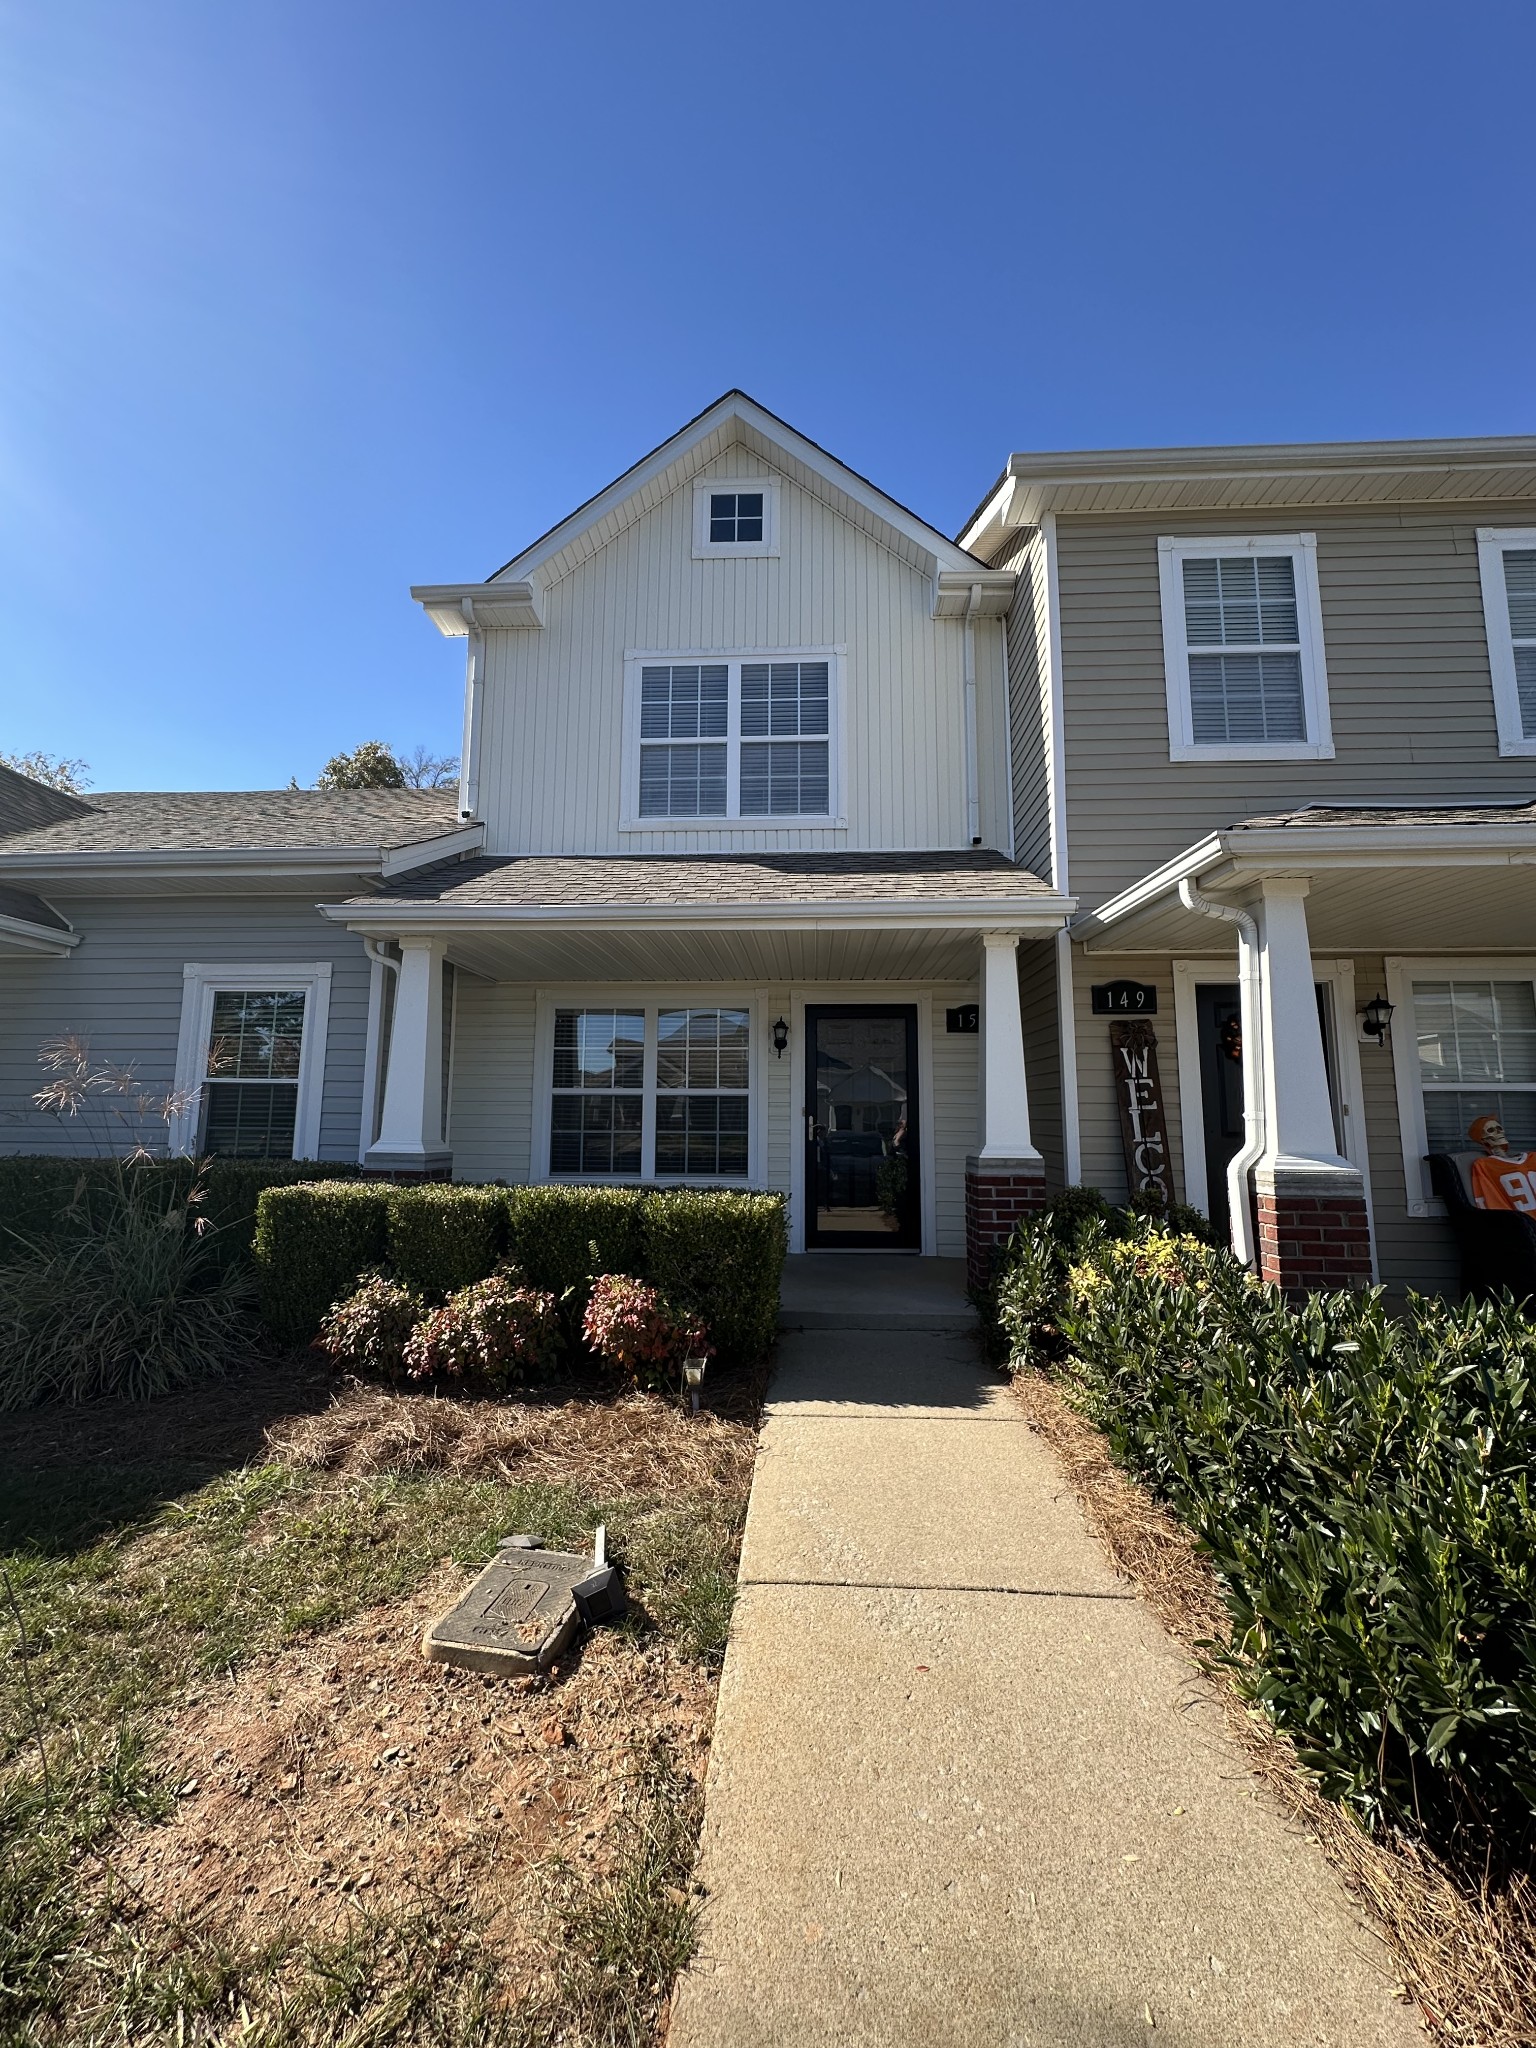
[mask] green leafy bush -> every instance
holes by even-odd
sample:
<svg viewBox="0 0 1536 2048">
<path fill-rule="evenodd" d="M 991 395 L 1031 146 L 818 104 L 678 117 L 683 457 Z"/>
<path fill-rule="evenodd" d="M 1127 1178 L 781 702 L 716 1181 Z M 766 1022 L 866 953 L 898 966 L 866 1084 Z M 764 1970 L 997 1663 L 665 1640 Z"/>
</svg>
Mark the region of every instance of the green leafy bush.
<svg viewBox="0 0 1536 2048">
<path fill-rule="evenodd" d="M 1058 1321 L 1071 1353 L 1061 1370 L 1120 1458 L 1197 1531 L 1225 1585 L 1235 1629 L 1230 1656 L 1246 1689 L 1274 1713 L 1326 1789 L 1375 1817 L 1422 1829 L 1438 1850 L 1464 1864 L 1529 1856 L 1536 1847 L 1536 1521 L 1530 1475 L 1536 1452 L 1536 1328 L 1512 1300 L 1463 1306 L 1412 1296 L 1403 1314 L 1389 1313 L 1379 1292 L 1311 1297 L 1298 1309 L 1209 1244 L 1150 1232 L 1102 1245 L 1071 1267 Z"/>
<path fill-rule="evenodd" d="M 122 1164 L 51 1238 L 30 1245 L 13 1239 L 13 1255 L 0 1264 L 0 1408 L 15 1409 L 50 1399 L 76 1401 L 101 1395 L 143 1400 L 224 1368 L 250 1347 L 254 1290 L 249 1274 L 223 1271 L 214 1253 L 212 1234 L 190 1227 L 187 1199 L 201 1192 L 193 1183 L 178 1204 L 174 1182 Z"/>
<path fill-rule="evenodd" d="M 423 1297 L 380 1271 L 365 1275 L 356 1292 L 333 1306 L 321 1323 L 317 1345 L 338 1365 L 369 1376 L 398 1379 L 405 1370 L 405 1346 L 427 1309 Z"/>
<path fill-rule="evenodd" d="M 787 1246 L 786 1208 L 780 1195 L 726 1191 L 678 1189 L 652 1193 L 643 1200 L 641 1255 L 635 1267 L 680 1309 L 701 1316 L 722 1359 L 747 1363 L 765 1354 L 773 1342 L 777 1324 L 780 1285 Z"/>
<path fill-rule="evenodd" d="M 552 1365 L 561 1343 L 556 1301 L 550 1292 L 520 1287 L 512 1274 L 495 1274 L 465 1287 L 419 1322 L 404 1346 L 404 1367 L 413 1378 L 443 1377 L 499 1388 L 510 1381 L 530 1378 Z"/>
<path fill-rule="evenodd" d="M 392 1269 L 405 1284 L 432 1298 L 442 1298 L 490 1275 L 504 1250 L 508 1219 L 504 1192 L 498 1189 L 459 1185 L 430 1184 L 392 1189 L 389 1194 L 388 1247 Z"/>
<path fill-rule="evenodd" d="M 384 1264 L 388 1251 L 390 1188 L 380 1183 L 351 1181 L 270 1188 L 260 1196 L 253 1252 L 260 1284 L 261 1313 L 270 1331 L 282 1341 L 298 1344 L 311 1340 L 331 1306 L 354 1293 L 361 1274 Z"/>
<path fill-rule="evenodd" d="M 635 1270 L 641 1256 L 640 1232 L 642 1193 L 629 1187 L 519 1186 L 506 1190 L 510 1255 L 530 1285 L 573 1300 L 574 1318 L 578 1324 L 594 1273 Z"/>
<path fill-rule="evenodd" d="M 605 1274 L 594 1281 L 583 1318 L 583 1336 L 593 1352 L 630 1374 L 637 1384 L 659 1392 L 675 1388 L 681 1363 L 686 1356 L 711 1356 L 714 1350 L 701 1317 L 674 1306 L 659 1289 L 627 1275 Z"/>
</svg>

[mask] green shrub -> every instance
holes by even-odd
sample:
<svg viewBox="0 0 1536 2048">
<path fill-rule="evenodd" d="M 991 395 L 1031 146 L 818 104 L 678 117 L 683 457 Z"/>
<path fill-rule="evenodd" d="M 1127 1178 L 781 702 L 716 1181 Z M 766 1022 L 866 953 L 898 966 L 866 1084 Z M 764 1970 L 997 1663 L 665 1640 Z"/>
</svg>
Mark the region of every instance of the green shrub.
<svg viewBox="0 0 1536 2048">
<path fill-rule="evenodd" d="M 259 1196 L 253 1253 L 260 1285 L 261 1313 L 270 1331 L 281 1340 L 299 1345 L 313 1338 L 329 1308 L 354 1293 L 361 1274 L 384 1263 L 388 1249 L 390 1188 L 378 1182 L 307 1183 L 269 1188 Z"/>
<path fill-rule="evenodd" d="M 549 1292 L 520 1287 L 511 1274 L 494 1274 L 463 1288 L 426 1316 L 413 1331 L 404 1348 L 405 1369 L 414 1378 L 443 1377 L 496 1388 L 535 1376 L 552 1365 L 562 1343 L 556 1300 Z"/>
<path fill-rule="evenodd" d="M 31 1245 L 13 1239 L 14 1255 L 0 1265 L 0 1408 L 14 1409 L 50 1399 L 76 1401 L 96 1396 L 147 1399 L 205 1375 L 220 1373 L 250 1346 L 254 1289 L 249 1274 L 223 1272 L 213 1252 L 211 1235 L 189 1229 L 186 1202 L 175 1203 L 176 1182 L 123 1165 L 48 1238 Z"/>
<path fill-rule="evenodd" d="M 1389 1314 L 1379 1292 L 1312 1297 L 1298 1310 L 1220 1251 L 1192 1239 L 1147 1236 L 1110 1244 L 1073 1267 L 1059 1321 L 1072 1353 L 1065 1370 L 1080 1402 L 1105 1430 L 1117 1455 L 1196 1530 L 1224 1582 L 1235 1626 L 1231 1657 L 1244 1687 L 1272 1711 L 1326 1789 L 1375 1817 L 1421 1829 L 1441 1852 L 1463 1863 L 1528 1856 L 1536 1845 L 1536 1515 L 1529 1476 L 1536 1453 L 1536 1328 L 1512 1300 L 1460 1306 L 1412 1296 L 1402 1315 Z"/>
<path fill-rule="evenodd" d="M 431 1298 L 440 1299 L 492 1274 L 504 1249 L 508 1219 L 504 1191 L 476 1186 L 430 1184 L 390 1190 L 388 1240 L 390 1263 L 401 1282 Z"/>
<path fill-rule="evenodd" d="M 397 1379 L 405 1372 L 405 1346 L 427 1309 L 422 1297 L 380 1271 L 365 1275 L 355 1293 L 334 1305 L 321 1322 L 317 1344 L 338 1365 L 369 1376 Z"/>
<path fill-rule="evenodd" d="M 510 1255 L 529 1285 L 571 1300 L 571 1311 L 578 1325 L 592 1278 L 596 1273 L 636 1271 L 641 1255 L 640 1229 L 642 1194 L 636 1189 L 599 1186 L 527 1186 L 506 1189 Z"/>
<path fill-rule="evenodd" d="M 643 1199 L 641 1256 L 635 1267 L 678 1308 L 700 1315 L 722 1360 L 750 1363 L 768 1352 L 777 1328 L 780 1283 L 787 1244 L 785 1205 L 780 1195 L 677 1189 L 651 1193 Z"/>
</svg>

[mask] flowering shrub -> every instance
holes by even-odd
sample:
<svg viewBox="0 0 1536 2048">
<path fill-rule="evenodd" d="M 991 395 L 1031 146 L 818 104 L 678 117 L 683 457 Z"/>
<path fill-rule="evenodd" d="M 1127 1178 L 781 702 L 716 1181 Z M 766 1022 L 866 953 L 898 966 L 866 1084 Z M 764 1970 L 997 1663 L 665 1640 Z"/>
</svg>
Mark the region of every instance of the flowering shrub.
<svg viewBox="0 0 1536 2048">
<path fill-rule="evenodd" d="M 625 1369 L 640 1384 L 663 1390 L 671 1385 L 677 1365 L 684 1357 L 713 1355 L 706 1328 L 698 1316 L 677 1311 L 659 1290 L 629 1276 L 610 1274 L 595 1279 L 583 1320 L 583 1335 L 594 1352 Z"/>
<path fill-rule="evenodd" d="M 552 1294 L 520 1286 L 512 1274 L 500 1273 L 462 1288 L 420 1321 L 404 1347 L 405 1369 L 412 1378 L 441 1377 L 485 1382 L 495 1387 L 533 1374 L 551 1365 L 560 1345 L 556 1300 Z"/>
<path fill-rule="evenodd" d="M 339 1366 L 396 1379 L 403 1370 L 405 1345 L 426 1307 L 421 1297 L 380 1271 L 366 1274 L 354 1294 L 332 1306 L 322 1322 L 316 1345 Z"/>
</svg>

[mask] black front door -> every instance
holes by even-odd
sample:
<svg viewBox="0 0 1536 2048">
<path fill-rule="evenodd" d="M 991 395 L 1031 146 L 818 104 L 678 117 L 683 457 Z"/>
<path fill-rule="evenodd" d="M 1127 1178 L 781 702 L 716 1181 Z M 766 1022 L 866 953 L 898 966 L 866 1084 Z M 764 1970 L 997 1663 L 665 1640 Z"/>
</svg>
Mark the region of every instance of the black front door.
<svg viewBox="0 0 1536 2048">
<path fill-rule="evenodd" d="M 1242 1146 L 1244 1135 L 1242 1040 L 1240 991 L 1237 985 L 1197 984 L 1196 991 L 1208 1212 L 1213 1225 L 1225 1236 L 1230 1226 L 1227 1166 Z"/>
<path fill-rule="evenodd" d="M 909 1005 L 838 1006 L 808 1006 L 805 1013 L 807 1247 L 826 1249 L 921 1249 L 916 1007 Z"/>
</svg>

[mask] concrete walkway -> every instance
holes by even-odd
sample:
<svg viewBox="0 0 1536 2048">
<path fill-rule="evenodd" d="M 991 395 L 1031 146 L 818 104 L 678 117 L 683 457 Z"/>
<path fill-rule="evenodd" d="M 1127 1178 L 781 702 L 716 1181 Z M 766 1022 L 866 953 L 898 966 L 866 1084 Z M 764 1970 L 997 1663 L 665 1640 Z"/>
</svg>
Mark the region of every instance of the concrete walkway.
<svg viewBox="0 0 1536 2048">
<path fill-rule="evenodd" d="M 699 1956 L 681 1983 L 668 2048 L 1105 2048 L 1165 2042 L 1180 2048 L 1423 2048 L 1417 2021 L 1390 1996 L 1389 1964 L 1316 1851 L 1266 1803 L 1182 1657 L 1108 1564 L 1051 1458 L 962 1334 L 814 1329 L 784 1338 L 752 1498 L 708 1788 L 700 1875 L 708 1890 Z"/>
</svg>

